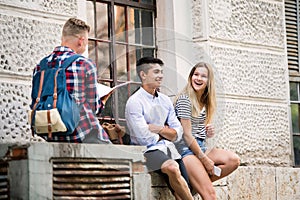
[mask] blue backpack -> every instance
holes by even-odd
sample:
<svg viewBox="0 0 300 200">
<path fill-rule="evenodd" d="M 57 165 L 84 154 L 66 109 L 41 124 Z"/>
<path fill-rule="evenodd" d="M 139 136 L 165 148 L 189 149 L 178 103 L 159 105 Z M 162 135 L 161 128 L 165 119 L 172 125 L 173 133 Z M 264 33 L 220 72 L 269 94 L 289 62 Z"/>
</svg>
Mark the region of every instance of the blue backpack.
<svg viewBox="0 0 300 200">
<path fill-rule="evenodd" d="M 71 96 L 67 90 L 66 83 L 66 77 L 65 70 L 69 65 L 82 55 L 76 54 L 64 60 L 62 65 L 60 68 L 57 63 L 56 66 L 52 67 L 47 65 L 47 57 L 40 61 L 40 65 L 41 69 L 33 76 L 32 85 L 32 90 L 31 94 L 32 102 L 30 106 L 29 116 L 28 118 L 33 134 L 48 134 L 48 138 L 51 139 L 52 137 L 52 133 L 59 133 L 59 135 L 69 135 L 73 133 L 79 122 L 80 118 L 80 109 Z"/>
</svg>

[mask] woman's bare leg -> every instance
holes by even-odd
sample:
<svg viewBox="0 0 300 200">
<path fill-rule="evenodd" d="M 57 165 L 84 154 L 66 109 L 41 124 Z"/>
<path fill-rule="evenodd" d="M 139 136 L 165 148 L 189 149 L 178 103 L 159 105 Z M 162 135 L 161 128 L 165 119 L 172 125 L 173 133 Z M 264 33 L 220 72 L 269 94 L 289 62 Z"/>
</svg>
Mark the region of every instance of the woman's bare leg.
<svg viewBox="0 0 300 200">
<path fill-rule="evenodd" d="M 188 174 L 189 180 L 193 188 L 194 189 L 200 194 L 203 200 L 216 200 L 216 193 L 209 176 L 208 175 L 205 168 L 199 159 L 194 155 L 189 155 L 185 157 L 184 156 L 183 161 Z"/>
<path fill-rule="evenodd" d="M 233 171 L 237 169 L 240 164 L 240 159 L 237 154 L 233 153 L 233 152 L 221 149 L 213 148 L 207 155 L 213 162 L 214 160 L 215 165 L 221 168 L 222 169 L 221 176 L 219 177 L 214 175 L 210 177 L 212 182 L 213 182 L 226 176 L 233 172 Z"/>
</svg>

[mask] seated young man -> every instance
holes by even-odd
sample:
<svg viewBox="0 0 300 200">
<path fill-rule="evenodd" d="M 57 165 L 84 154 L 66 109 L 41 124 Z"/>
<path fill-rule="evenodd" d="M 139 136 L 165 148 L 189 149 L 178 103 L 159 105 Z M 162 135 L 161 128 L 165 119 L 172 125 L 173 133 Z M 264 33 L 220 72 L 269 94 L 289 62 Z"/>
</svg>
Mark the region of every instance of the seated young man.
<svg viewBox="0 0 300 200">
<path fill-rule="evenodd" d="M 163 63 L 160 59 L 149 57 L 144 57 L 139 60 L 136 67 L 137 73 L 143 85 L 128 99 L 125 111 L 125 115 L 132 143 L 138 145 L 144 145 L 148 147 L 144 155 L 146 159 L 146 165 L 150 170 L 159 171 L 166 175 L 167 175 L 169 184 L 176 198 L 177 199 L 192 200 L 193 198 L 191 194 L 187 183 L 181 174 L 180 165 L 175 161 L 181 161 L 181 157 L 177 151 L 173 142 L 181 140 L 183 132 L 181 125 L 176 116 L 173 105 L 169 97 L 157 91 L 162 82 L 163 76 Z"/>
</svg>

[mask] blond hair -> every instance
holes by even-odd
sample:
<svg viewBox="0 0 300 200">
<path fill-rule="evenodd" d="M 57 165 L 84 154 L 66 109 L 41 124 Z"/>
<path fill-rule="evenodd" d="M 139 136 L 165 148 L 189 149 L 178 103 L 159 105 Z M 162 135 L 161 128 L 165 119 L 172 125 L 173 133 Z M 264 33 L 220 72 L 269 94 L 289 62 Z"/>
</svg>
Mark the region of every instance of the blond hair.
<svg viewBox="0 0 300 200">
<path fill-rule="evenodd" d="M 208 64 L 203 62 L 199 62 L 192 68 L 188 77 L 188 82 L 184 88 L 175 99 L 175 103 L 178 100 L 179 96 L 184 94 L 188 96 L 191 102 L 192 110 L 192 116 L 197 118 L 200 114 L 202 107 L 201 109 L 201 104 L 205 106 L 206 112 L 206 119 L 205 124 L 211 123 L 215 111 L 216 105 L 215 87 L 213 70 L 211 66 Z M 205 67 L 208 71 L 208 82 L 204 92 L 201 96 L 197 96 L 197 94 L 192 86 L 192 77 L 196 69 L 201 67 Z"/>
<path fill-rule="evenodd" d="M 90 26 L 88 25 L 83 21 L 79 19 L 75 18 L 70 18 L 64 25 L 63 27 L 62 34 L 63 37 L 72 36 L 76 36 L 81 35 L 86 32 L 89 32 L 90 30 Z"/>
</svg>

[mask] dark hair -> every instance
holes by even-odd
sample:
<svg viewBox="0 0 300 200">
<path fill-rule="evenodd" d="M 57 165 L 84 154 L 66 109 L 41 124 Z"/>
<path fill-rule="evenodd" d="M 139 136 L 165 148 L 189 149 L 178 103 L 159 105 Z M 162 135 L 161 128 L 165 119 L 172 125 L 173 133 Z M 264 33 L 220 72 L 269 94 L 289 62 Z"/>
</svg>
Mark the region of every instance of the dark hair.
<svg viewBox="0 0 300 200">
<path fill-rule="evenodd" d="M 158 65 L 162 66 L 164 65 L 163 61 L 157 58 L 151 57 L 143 57 L 139 59 L 136 64 L 136 71 L 138 76 L 140 77 L 140 72 L 143 71 L 147 73 L 148 71 L 152 66 L 148 64 L 160 64 Z"/>
<path fill-rule="evenodd" d="M 136 64 L 138 66 L 145 64 L 156 64 L 156 63 L 162 66 L 164 64 L 163 61 L 157 58 L 151 57 L 143 57 L 139 59 Z"/>
</svg>

